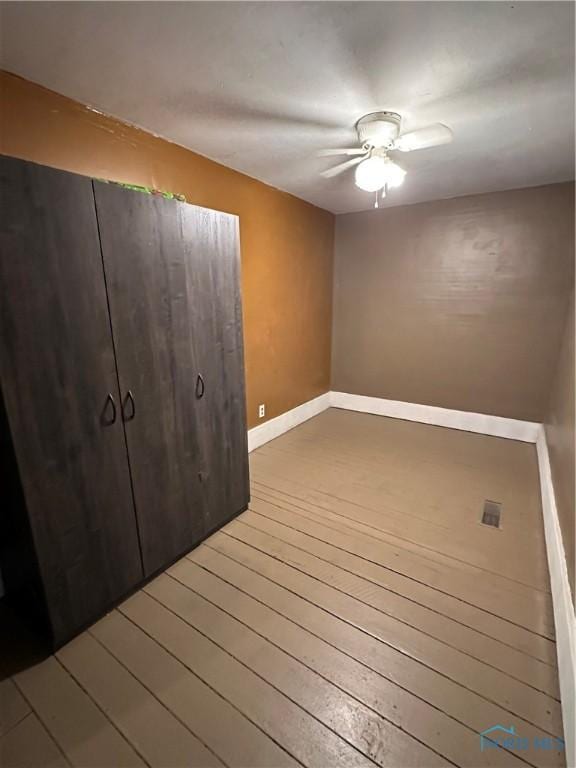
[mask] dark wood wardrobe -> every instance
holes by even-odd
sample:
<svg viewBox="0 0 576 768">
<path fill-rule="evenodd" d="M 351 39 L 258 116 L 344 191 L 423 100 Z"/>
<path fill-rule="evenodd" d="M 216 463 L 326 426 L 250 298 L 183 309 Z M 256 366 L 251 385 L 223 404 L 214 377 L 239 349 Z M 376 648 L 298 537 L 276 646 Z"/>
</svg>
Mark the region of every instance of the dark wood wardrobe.
<svg viewBox="0 0 576 768">
<path fill-rule="evenodd" d="M 23 161 L 0 156 L 0 372 L 2 391 L 0 425 L 3 465 L 7 473 L 0 562 L 8 596 L 47 625 L 54 648 L 62 644 L 247 506 L 249 495 L 242 334 L 238 218 Z"/>
</svg>

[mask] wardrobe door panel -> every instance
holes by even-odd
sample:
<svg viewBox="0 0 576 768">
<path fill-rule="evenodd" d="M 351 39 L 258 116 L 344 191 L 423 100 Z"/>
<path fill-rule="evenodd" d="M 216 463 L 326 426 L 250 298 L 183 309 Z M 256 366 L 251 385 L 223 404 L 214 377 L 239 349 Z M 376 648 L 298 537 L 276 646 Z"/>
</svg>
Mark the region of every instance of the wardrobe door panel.
<svg viewBox="0 0 576 768">
<path fill-rule="evenodd" d="M 194 390 L 195 370 L 189 319 L 191 296 L 187 286 L 187 268 L 179 217 L 179 204 L 159 197 L 124 189 L 118 186 L 94 182 L 95 194 L 123 400 L 123 408 L 145 571 L 149 575 L 164 567 L 199 541 L 203 537 Z"/>
<path fill-rule="evenodd" d="M 180 205 L 190 296 L 190 320 L 194 354 L 196 414 L 200 444 L 200 471 L 205 531 L 210 532 L 248 506 L 249 491 L 241 301 L 238 220 L 235 216 L 192 206 Z"/>
<path fill-rule="evenodd" d="M 122 424 L 119 417 L 119 394 L 91 180 L 11 158 L 1 157 L 0 162 L 1 207 L 0 244 L 0 370 L 4 403 L 12 437 L 55 644 L 60 644 L 97 617 L 137 584 L 143 576 Z"/>
</svg>

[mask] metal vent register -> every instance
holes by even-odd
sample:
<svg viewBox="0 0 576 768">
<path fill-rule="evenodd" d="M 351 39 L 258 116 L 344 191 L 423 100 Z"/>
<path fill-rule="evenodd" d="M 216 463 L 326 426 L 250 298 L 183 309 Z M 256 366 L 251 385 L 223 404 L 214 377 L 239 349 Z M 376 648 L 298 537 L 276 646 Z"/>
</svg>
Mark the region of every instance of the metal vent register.
<svg viewBox="0 0 576 768">
<path fill-rule="evenodd" d="M 481 520 L 482 524 L 500 529 L 501 508 L 501 504 L 497 502 L 485 500 Z"/>
</svg>

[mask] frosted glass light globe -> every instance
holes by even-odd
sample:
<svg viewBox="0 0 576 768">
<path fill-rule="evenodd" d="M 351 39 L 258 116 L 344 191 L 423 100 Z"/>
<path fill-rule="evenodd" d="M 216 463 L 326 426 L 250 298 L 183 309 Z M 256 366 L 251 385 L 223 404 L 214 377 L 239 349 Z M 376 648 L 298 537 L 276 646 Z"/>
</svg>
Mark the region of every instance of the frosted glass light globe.
<svg viewBox="0 0 576 768">
<path fill-rule="evenodd" d="M 357 167 L 355 173 L 355 182 L 358 187 L 364 191 L 373 192 L 377 191 L 383 187 L 386 182 L 385 175 L 386 162 L 382 157 L 371 157 L 361 162 Z"/>
<path fill-rule="evenodd" d="M 392 187 L 397 187 L 402 184 L 406 173 L 401 167 L 397 165 L 387 158 L 377 156 L 373 156 L 363 161 L 357 166 L 355 174 L 355 182 L 358 187 L 366 191 L 373 192 L 377 191 L 385 186 Z"/>
<path fill-rule="evenodd" d="M 391 161 L 386 161 L 386 185 L 390 187 L 399 187 L 403 183 L 406 171 Z"/>
</svg>

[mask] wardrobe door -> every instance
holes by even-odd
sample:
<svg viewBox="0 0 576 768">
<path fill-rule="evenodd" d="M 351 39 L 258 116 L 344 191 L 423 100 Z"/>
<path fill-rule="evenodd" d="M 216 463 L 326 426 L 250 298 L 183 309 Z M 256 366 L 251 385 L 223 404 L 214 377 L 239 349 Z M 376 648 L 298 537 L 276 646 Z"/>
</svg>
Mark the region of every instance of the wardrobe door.
<svg viewBox="0 0 576 768">
<path fill-rule="evenodd" d="M 0 241 L 0 370 L 3 396 L 55 645 L 59 645 L 96 618 L 136 585 L 143 576 L 123 430 L 119 412 L 119 394 L 91 180 L 10 158 L 0 157 L 1 208 Z"/>
<path fill-rule="evenodd" d="M 205 531 L 210 532 L 247 507 L 249 499 L 249 485 L 245 398 L 238 220 L 235 216 L 192 206 L 180 205 L 180 211 L 191 301 L 190 323 L 195 365 L 195 412 L 200 441 L 200 471 Z"/>
<path fill-rule="evenodd" d="M 189 318 L 192 298 L 187 281 L 187 265 L 179 219 L 179 204 L 162 198 L 124 189 L 118 186 L 94 182 L 95 194 L 122 393 L 122 403 L 142 546 L 145 573 L 149 575 L 164 567 L 199 541 L 203 536 L 194 389 L 195 371 Z"/>
</svg>

